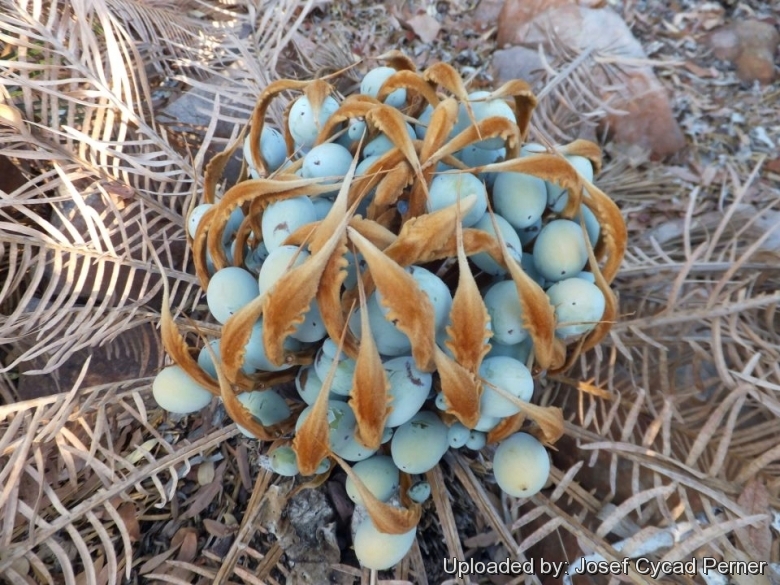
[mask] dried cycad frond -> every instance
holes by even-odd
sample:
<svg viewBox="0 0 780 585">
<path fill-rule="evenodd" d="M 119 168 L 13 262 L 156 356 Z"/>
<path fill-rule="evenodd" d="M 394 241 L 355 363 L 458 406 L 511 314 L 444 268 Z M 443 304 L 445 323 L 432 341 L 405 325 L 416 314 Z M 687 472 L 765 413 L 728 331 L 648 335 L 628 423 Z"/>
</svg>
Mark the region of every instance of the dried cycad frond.
<svg viewBox="0 0 780 585">
<path fill-rule="evenodd" d="M 143 396 L 148 390 L 148 379 L 88 388 L 79 388 L 80 382 L 65 394 L 0 407 L 0 417 L 14 422 L 3 430 L 2 443 L 8 446 L 0 455 L 7 478 L 5 484 L 10 488 L 0 503 L 3 510 L 14 510 L 20 515 L 5 525 L 4 539 L 13 544 L 0 559 L 0 574 L 12 575 L 19 559 L 27 559 L 29 564 L 58 575 L 96 575 L 95 567 L 104 559 L 108 568 L 108 583 L 130 577 L 140 536 L 137 515 L 163 508 L 176 493 L 180 472 L 182 477 L 217 446 L 237 432 L 235 427 L 220 428 L 209 435 L 176 448 L 158 433 L 144 406 Z M 52 457 L 65 472 L 57 478 L 47 476 L 43 467 L 44 457 Z M 13 531 L 16 522 L 37 527 L 19 541 Z M 75 554 L 67 553 L 67 542 L 75 543 Z M 67 540 L 57 535 L 61 530 L 68 534 Z M 95 492 L 98 485 L 108 487 Z M 41 507 L 42 500 L 51 503 Z"/>
<path fill-rule="evenodd" d="M 250 109 L 265 76 L 243 86 L 243 98 L 238 95 L 237 86 L 218 88 L 212 77 L 237 58 L 231 51 L 231 33 L 246 17 L 226 9 L 192 12 L 169 5 L 98 1 L 94 2 L 23 5 L 3 1 L 0 22 L 8 32 L 5 74 L 0 82 L 24 124 L 15 129 L 3 124 L 3 154 L 15 159 L 30 179 L 11 195 L 11 212 L 3 214 L 3 247 L 12 252 L 15 274 L 26 274 L 3 291 L 1 302 L 20 292 L 23 298 L 0 327 L 4 338 L 20 340 L 20 347 L 29 347 L 3 368 L 17 368 L 46 353 L 45 374 L 63 364 L 74 351 L 110 342 L 119 332 L 149 320 L 146 307 L 159 305 L 160 276 L 150 270 L 143 240 L 152 244 L 175 280 L 171 296 L 179 309 L 193 297 L 195 283 L 186 272 L 180 217 L 200 182 L 199 169 L 207 151 L 222 147 L 215 135 L 216 123 L 229 123 L 229 116 L 215 105 L 212 128 L 203 128 L 203 140 L 189 156 L 182 153 L 176 134 L 165 129 L 149 106 L 158 102 L 150 73 L 177 71 L 186 86 L 244 101 Z M 278 12 L 255 32 L 264 39 L 261 60 L 282 49 L 270 37 L 287 26 L 290 12 Z M 13 219 L 17 209 L 27 218 L 23 226 Z M 62 76 L 61 71 L 79 71 L 75 76 Z M 32 311 L 33 301 L 41 301 L 40 308 Z"/>
</svg>

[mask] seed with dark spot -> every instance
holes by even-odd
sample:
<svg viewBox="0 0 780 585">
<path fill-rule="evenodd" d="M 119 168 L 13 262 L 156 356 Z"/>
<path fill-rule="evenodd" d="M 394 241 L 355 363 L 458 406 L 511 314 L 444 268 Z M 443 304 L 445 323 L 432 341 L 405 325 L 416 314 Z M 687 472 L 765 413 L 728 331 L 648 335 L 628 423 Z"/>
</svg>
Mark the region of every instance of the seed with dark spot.
<svg viewBox="0 0 780 585">
<path fill-rule="evenodd" d="M 421 378 L 418 378 L 413 375 L 411 367 L 411 362 L 406 362 L 406 367 L 407 375 L 414 385 L 421 386 L 423 386 L 423 382 Z"/>
</svg>

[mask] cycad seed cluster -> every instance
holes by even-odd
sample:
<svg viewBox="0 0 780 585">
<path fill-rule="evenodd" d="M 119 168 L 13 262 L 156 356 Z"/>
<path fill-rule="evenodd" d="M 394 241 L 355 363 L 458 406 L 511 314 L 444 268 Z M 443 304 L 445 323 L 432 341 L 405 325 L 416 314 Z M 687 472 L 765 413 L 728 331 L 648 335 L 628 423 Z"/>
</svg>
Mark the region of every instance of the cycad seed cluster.
<svg viewBox="0 0 780 585">
<path fill-rule="evenodd" d="M 278 474 L 314 476 L 341 465 L 348 474 L 347 492 L 359 507 L 354 526 L 354 550 L 364 567 L 384 570 L 400 561 L 412 545 L 423 502 L 431 493 L 424 477 L 451 448 L 479 450 L 494 442 L 493 468 L 497 484 L 509 495 L 528 498 L 546 485 L 550 464 L 545 445 L 553 444 L 564 432 L 560 408 L 533 404 L 534 378 L 570 367 L 580 353 L 598 344 L 618 314 L 611 285 L 626 249 L 626 228 L 618 207 L 592 183 L 602 161 L 597 145 L 582 140 L 556 148 L 525 142 L 536 99 L 526 83 L 512 80 L 494 91 L 469 91 L 455 68 L 439 62 L 420 72 L 403 54 L 391 52 L 363 78 L 359 92 L 341 97 L 328 79 L 275 81 L 260 95 L 245 136 L 209 164 L 202 202 L 186 220 L 196 267 L 212 317 L 221 325 L 221 336 L 190 347 L 165 306 L 162 323 L 164 344 L 175 365 L 160 372 L 152 388 L 161 407 L 176 413 L 196 412 L 218 396 L 246 436 L 274 442 L 267 462 Z M 242 145 L 245 165 L 241 180 L 217 199 L 215 193 L 227 161 Z M 273 128 L 265 122 L 270 101 L 287 98 L 283 128 Z M 297 393 L 279 389 L 282 382 L 294 380 Z"/>
</svg>

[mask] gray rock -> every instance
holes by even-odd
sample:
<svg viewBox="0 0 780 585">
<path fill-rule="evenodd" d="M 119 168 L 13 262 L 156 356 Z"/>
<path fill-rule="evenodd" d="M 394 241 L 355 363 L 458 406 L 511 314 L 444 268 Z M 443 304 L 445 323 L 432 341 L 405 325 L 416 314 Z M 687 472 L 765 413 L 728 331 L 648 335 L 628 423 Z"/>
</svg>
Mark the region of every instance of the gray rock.
<svg viewBox="0 0 780 585">
<path fill-rule="evenodd" d="M 521 79 L 527 82 L 532 86 L 544 78 L 544 73 L 542 61 L 537 51 L 526 47 L 516 46 L 495 51 L 493 55 L 492 64 L 496 72 L 495 76 L 499 84 L 515 79 Z"/>
<path fill-rule="evenodd" d="M 609 129 L 615 142 L 630 145 L 635 144 L 650 152 L 653 159 L 660 159 L 675 153 L 687 145 L 682 132 L 674 116 L 668 94 L 649 66 L 641 64 L 647 57 L 642 47 L 620 15 L 608 7 L 590 7 L 562 0 L 551 0 L 547 2 L 528 2 L 524 0 L 506 0 L 498 21 L 497 42 L 498 47 L 516 46 L 534 50 L 541 46 L 550 62 L 571 62 L 577 55 L 585 55 L 585 61 L 579 65 L 581 76 L 586 79 L 590 90 L 599 98 L 597 103 L 578 105 L 592 111 L 580 112 L 587 115 L 589 125 L 596 118 Z M 537 60 L 537 56 L 524 52 L 511 54 L 503 59 L 515 57 Z M 614 62 L 607 66 L 594 61 L 594 55 L 613 58 Z M 585 124 L 584 117 L 578 123 Z"/>
<path fill-rule="evenodd" d="M 164 123 L 174 130 L 188 132 L 206 130 L 214 117 L 217 95 L 219 99 L 217 114 L 220 119 L 216 125 L 215 137 L 228 138 L 234 130 L 242 125 L 239 121 L 250 119 L 256 95 L 249 95 L 247 88 L 252 86 L 247 79 L 248 69 L 242 60 L 237 60 L 219 75 L 214 75 L 193 87 L 168 104 L 157 116 L 157 120 Z M 232 117 L 234 121 L 227 120 Z M 256 84 L 256 80 L 251 80 Z"/>
</svg>

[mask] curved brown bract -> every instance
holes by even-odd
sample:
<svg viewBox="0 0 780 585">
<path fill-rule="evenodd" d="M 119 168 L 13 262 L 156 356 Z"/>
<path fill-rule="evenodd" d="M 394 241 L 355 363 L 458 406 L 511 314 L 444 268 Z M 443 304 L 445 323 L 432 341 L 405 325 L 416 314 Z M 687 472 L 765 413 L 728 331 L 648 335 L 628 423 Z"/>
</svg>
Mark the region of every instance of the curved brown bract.
<svg viewBox="0 0 780 585">
<path fill-rule="evenodd" d="M 446 330 L 449 338 L 446 343 L 456 361 L 473 375 L 477 376 L 483 359 L 490 349 L 488 341 L 493 335 L 490 325 L 490 317 L 467 260 L 463 245 L 463 231 L 460 220 L 460 209 L 458 209 L 458 217 L 455 223 L 458 251 L 457 255 L 459 278 L 450 313 L 450 324 Z"/>
<path fill-rule="evenodd" d="M 255 241 L 258 244 L 263 241 L 262 228 L 261 221 L 263 212 L 267 204 L 260 198 L 251 201 L 248 205 L 248 212 L 246 220 L 250 228 Z"/>
<path fill-rule="evenodd" d="M 401 88 L 413 91 L 421 95 L 425 101 L 435 107 L 439 103 L 440 99 L 431 85 L 423 80 L 415 71 L 405 70 L 400 70 L 385 81 L 379 91 L 376 99 L 381 103 L 394 91 Z"/>
<path fill-rule="evenodd" d="M 457 121 L 458 107 L 457 101 L 452 98 L 447 98 L 439 103 L 434 109 L 431 115 L 429 126 L 426 132 L 420 152 L 420 157 L 426 167 L 435 167 L 435 164 L 439 162 L 439 159 L 432 159 L 433 154 L 437 151 L 445 144 Z"/>
<path fill-rule="evenodd" d="M 397 148 L 392 148 L 391 150 L 383 154 L 368 167 L 363 174 L 354 178 L 349 188 L 349 194 L 348 205 L 351 206 L 365 197 L 381 182 L 390 171 L 406 160 L 404 154 Z"/>
<path fill-rule="evenodd" d="M 350 218 L 349 226 L 353 228 L 364 237 L 379 249 L 384 251 L 397 240 L 398 236 L 375 221 L 357 216 Z"/>
<path fill-rule="evenodd" d="M 179 365 L 193 380 L 216 396 L 220 395 L 219 385 L 197 364 L 197 360 L 193 357 L 189 347 L 177 327 L 170 311 L 170 297 L 167 279 L 163 278 L 164 287 L 161 316 L 161 337 L 164 348 L 175 364 Z"/>
<path fill-rule="evenodd" d="M 366 115 L 366 122 L 385 134 L 390 140 L 401 152 L 413 170 L 417 179 L 422 180 L 422 176 L 420 163 L 414 143 L 407 131 L 406 123 L 400 112 L 394 108 L 382 104 L 375 107 Z"/>
<path fill-rule="evenodd" d="M 279 279 L 267 293 L 264 309 L 263 341 L 269 361 L 273 364 L 279 366 L 286 362 L 290 363 L 288 355 L 284 348 L 284 343 L 288 336 L 293 333 L 303 321 L 317 293 L 321 279 L 331 257 L 337 250 L 347 228 L 349 218 L 345 216 L 337 227 L 319 249 L 315 249 L 312 243 L 312 255 L 300 265 L 292 268 Z M 320 228 L 327 227 L 328 217 L 320 224 Z"/>
<path fill-rule="evenodd" d="M 417 68 L 413 60 L 400 50 L 393 49 L 375 58 L 385 62 L 387 66 L 391 67 L 399 71 L 406 70 L 413 72 L 417 72 Z"/>
<path fill-rule="evenodd" d="M 423 79 L 429 82 L 445 89 L 461 102 L 468 103 L 468 91 L 463 83 L 460 73 L 449 64 L 441 62 L 437 62 L 428 67 L 423 73 Z"/>
<path fill-rule="evenodd" d="M 420 149 L 420 159 L 422 163 L 422 181 L 415 182 L 409 198 L 409 210 L 403 219 L 407 220 L 418 217 L 424 214 L 428 197 L 427 186 L 433 178 L 436 171 L 436 166 L 442 157 L 434 158 L 434 154 L 445 144 L 457 121 L 458 107 L 457 102 L 451 98 L 447 98 L 439 103 L 432 112 L 428 129 Z"/>
<path fill-rule="evenodd" d="M 487 443 L 499 442 L 520 430 L 526 420 L 530 420 L 534 425 L 530 430 L 533 435 L 546 445 L 553 445 L 560 439 L 564 432 L 564 423 L 563 412 L 559 407 L 549 406 L 541 406 L 525 402 L 519 405 L 522 411 L 512 416 L 506 418 L 487 434 Z"/>
<path fill-rule="evenodd" d="M 435 346 L 434 360 L 440 379 L 442 392 L 445 398 L 446 412 L 454 416 L 467 428 L 472 429 L 476 426 L 480 416 L 480 398 L 483 390 L 480 378 L 466 368 L 447 356 L 439 347 Z"/>
<path fill-rule="evenodd" d="M 358 203 L 358 199 L 351 206 L 348 200 L 352 190 L 343 186 L 329 213 L 315 232 L 311 248 L 313 252 L 321 249 L 320 241 L 327 243 L 325 239 L 330 231 L 337 230 L 341 233 L 322 275 L 316 297 L 325 328 L 332 339 L 340 338 L 345 353 L 352 359 L 357 358 L 359 343 L 347 326 L 349 309 L 342 310 L 342 298 L 341 289 L 346 276 L 347 261 L 345 257 L 348 251 L 346 233 L 341 229 L 342 223 L 339 218 L 348 217 L 348 225 L 356 224 L 355 229 L 362 225 L 352 214 Z M 357 161 L 355 160 L 346 177 L 353 179 Z"/>
<path fill-rule="evenodd" d="M 330 428 L 327 417 L 328 411 L 328 399 L 337 363 L 335 359 L 323 384 L 322 389 L 317 397 L 307 418 L 301 425 L 293 440 L 292 447 L 296 454 L 299 471 L 304 475 L 313 475 L 323 459 L 328 456 L 332 456 L 330 448 Z M 339 351 L 343 344 L 339 343 Z"/>
<path fill-rule="evenodd" d="M 607 283 L 611 283 L 617 274 L 624 257 L 627 245 L 627 229 L 620 210 L 612 199 L 592 183 L 586 183 L 586 189 L 589 195 L 584 201 L 585 205 L 591 209 L 600 224 L 602 233 L 601 238 L 604 245 L 604 253 L 606 260 L 601 270 Z"/>
<path fill-rule="evenodd" d="M 375 450 L 380 447 L 386 420 L 390 412 L 389 405 L 390 401 L 389 394 L 390 384 L 370 328 L 365 292 L 363 288 L 361 279 L 357 279 L 360 298 L 361 340 L 356 362 L 349 403 L 353 410 L 357 421 L 356 440 L 369 449 Z"/>
<path fill-rule="evenodd" d="M 323 322 L 329 337 L 336 340 L 344 331 L 343 350 L 346 355 L 353 359 L 357 358 L 359 347 L 359 341 L 347 328 L 349 308 L 344 309 L 342 302 L 342 286 L 347 275 L 346 269 L 348 262 L 346 256 L 348 251 L 346 234 L 344 235 L 328 262 L 324 271 L 317 291 L 316 298 Z"/>
<path fill-rule="evenodd" d="M 222 358 L 222 370 L 227 380 L 232 383 L 236 383 L 241 373 L 241 369 L 244 364 L 244 359 L 246 352 L 245 347 L 251 337 L 252 329 L 262 316 L 266 295 L 261 295 L 231 315 L 223 326 L 220 346 Z"/>
<path fill-rule="evenodd" d="M 486 442 L 489 444 L 498 443 L 517 432 L 521 429 L 526 419 L 525 414 L 521 411 L 509 417 L 504 418 L 499 424 L 487 433 Z"/>
<path fill-rule="evenodd" d="M 310 240 L 312 236 L 318 228 L 321 222 L 322 221 L 316 221 L 304 225 L 298 228 L 283 241 L 281 245 L 291 245 L 300 247 Z"/>
<path fill-rule="evenodd" d="M 555 336 L 555 326 L 556 322 L 554 310 L 542 288 L 521 269 L 517 262 L 510 258 L 506 248 L 503 244 L 501 248 L 504 255 L 504 263 L 516 286 L 522 307 L 522 317 L 524 326 L 533 340 L 534 354 L 537 365 L 543 370 L 559 367 L 565 362 L 566 348 L 562 341 Z"/>
<path fill-rule="evenodd" d="M 193 251 L 193 260 L 196 273 L 202 289 L 206 291 L 210 278 L 207 266 L 206 256 L 207 250 L 207 240 L 210 227 L 217 210 L 213 207 L 205 212 L 201 218 L 200 222 L 191 243 Z"/>
<path fill-rule="evenodd" d="M 279 424 L 271 428 L 267 428 L 260 423 L 251 413 L 238 399 L 236 394 L 230 384 L 221 370 L 221 366 L 215 361 L 219 382 L 220 395 L 228 415 L 238 424 L 254 435 L 258 439 L 266 441 L 272 441 L 280 437 L 294 428 L 294 422 L 291 417 Z"/>
<path fill-rule="evenodd" d="M 590 333 L 583 339 L 580 347 L 582 351 L 587 351 L 597 345 L 608 333 L 617 318 L 618 309 L 616 296 L 610 287 L 610 277 L 611 273 L 606 266 L 607 274 L 600 268 L 594 251 L 589 246 L 588 251 L 590 268 L 595 278 L 595 283 L 604 296 L 605 300 L 605 310 L 600 321 Z M 616 234 L 606 234 L 603 239 L 608 257 L 608 266 L 611 259 L 618 259 L 621 263 L 625 250 L 625 242 L 621 245 L 614 240 Z M 585 229 L 583 220 L 583 230 Z"/>
<path fill-rule="evenodd" d="M 375 98 L 359 94 L 347 97 L 342 103 L 338 109 L 334 112 L 320 131 L 316 140 L 317 145 L 323 143 L 331 136 L 338 125 L 344 123 L 353 118 L 364 118 L 369 111 L 376 106 L 382 103 Z"/>
<path fill-rule="evenodd" d="M 510 97 L 514 99 L 515 105 L 514 109 L 517 120 L 517 125 L 520 132 L 521 141 L 525 141 L 528 135 L 532 113 L 537 104 L 537 100 L 528 83 L 522 80 L 510 80 L 490 94 L 490 99 Z"/>
<path fill-rule="evenodd" d="M 349 221 L 349 226 L 353 228 L 381 250 L 384 250 L 396 240 L 398 236 L 375 221 L 357 216 L 353 216 Z M 282 243 L 284 245 L 291 245 L 300 246 L 311 239 L 312 234 L 319 228 L 321 222 L 317 221 L 300 227 L 286 238 Z"/>
<path fill-rule="evenodd" d="M 594 168 L 594 174 L 598 175 L 601 171 L 603 162 L 602 152 L 598 145 L 594 142 L 582 139 L 578 139 L 568 144 L 558 148 L 559 152 L 564 155 L 572 155 L 581 156 L 588 159 L 592 164 Z"/>
<path fill-rule="evenodd" d="M 567 160 L 559 154 L 540 153 L 517 159 L 513 159 L 474 168 L 474 172 L 480 173 L 485 172 L 514 172 L 528 174 L 556 184 L 562 188 L 568 190 L 569 195 L 567 205 L 560 215 L 570 219 L 578 212 L 583 195 L 583 180 Z"/>
<path fill-rule="evenodd" d="M 243 266 L 245 258 L 244 252 L 250 236 L 253 234 L 253 224 L 251 216 L 249 216 L 244 218 L 236 234 L 236 245 L 233 254 L 233 266 Z"/>
<path fill-rule="evenodd" d="M 402 501 L 407 507 L 400 508 L 381 501 L 367 488 L 360 478 L 344 460 L 335 455 L 332 455 L 353 482 L 366 508 L 372 523 L 381 532 L 389 534 L 404 534 L 416 526 L 419 522 L 423 508 L 418 504 L 411 501 L 403 491 L 402 496 Z"/>
<path fill-rule="evenodd" d="M 397 208 L 391 208 L 383 212 L 373 219 L 377 222 L 377 223 L 388 229 L 393 229 L 399 222 L 400 215 Z"/>
<path fill-rule="evenodd" d="M 431 155 L 431 160 L 436 162 L 446 155 L 451 155 L 467 146 L 486 139 L 496 137 L 500 138 L 505 142 L 507 157 L 511 159 L 501 163 L 496 163 L 490 167 L 526 160 L 527 159 L 515 159 L 519 152 L 520 146 L 520 135 L 517 125 L 507 118 L 495 117 L 489 117 L 468 127 Z"/>
<path fill-rule="evenodd" d="M 435 243 L 441 242 L 440 246 L 429 246 L 419 245 L 414 240 L 399 242 L 391 249 L 386 250 L 386 254 L 404 266 L 415 263 L 424 264 L 455 257 L 458 249 L 454 223 L 449 228 L 447 222 L 441 221 L 442 230 L 450 230 L 437 233 L 429 239 Z M 494 261 L 504 268 L 506 268 L 505 260 L 498 242 L 492 235 L 484 231 L 466 227 L 463 231 L 463 244 L 466 255 L 471 256 L 484 252 L 489 254 Z M 431 227 L 441 222 L 426 219 L 426 225 L 430 221 Z M 426 238 L 426 232 L 420 232 L 420 238 Z M 404 250 L 409 250 L 410 257 L 404 254 Z M 427 218 L 431 213 L 420 218 Z M 444 212 L 446 208 L 435 213 Z M 465 197 L 463 203 L 469 200 Z"/>
<path fill-rule="evenodd" d="M 304 86 L 304 94 L 308 99 L 312 108 L 315 122 L 319 125 L 319 119 L 322 106 L 325 101 L 334 91 L 333 86 L 323 79 L 314 79 Z"/>
<path fill-rule="evenodd" d="M 378 218 L 391 207 L 397 204 L 400 197 L 405 189 L 414 182 L 414 172 L 406 161 L 401 161 L 394 167 L 387 171 L 377 185 L 374 197 L 368 208 L 367 214 L 369 219 Z"/>
<path fill-rule="evenodd" d="M 216 188 L 218 183 L 222 178 L 227 164 L 241 144 L 246 133 L 246 128 L 244 128 L 236 140 L 224 151 L 215 155 L 207 164 L 205 168 L 204 175 L 203 203 L 214 203 L 216 199 Z"/>
<path fill-rule="evenodd" d="M 426 80 L 444 88 L 464 106 L 472 128 L 479 126 L 475 118 L 467 90 L 458 71 L 448 64 L 444 63 L 434 63 L 423 74 Z M 520 137 L 524 137 L 527 132 L 530 118 L 530 112 L 536 104 L 535 97 L 528 97 L 528 86 L 520 81 L 506 83 L 502 91 L 516 91 L 516 114 L 518 118 L 518 124 L 511 124 Z M 515 157 L 517 153 L 512 144 L 507 144 L 507 157 Z M 496 136 L 489 132 L 485 134 L 479 134 L 484 130 L 480 127 L 476 134 L 485 138 Z M 528 100 L 532 100 L 532 108 L 528 109 L 531 102 Z"/>
<path fill-rule="evenodd" d="M 438 250 L 445 246 L 450 241 L 456 238 L 456 227 L 458 223 L 458 217 L 468 212 L 476 201 L 476 195 L 470 195 L 460 200 L 460 213 L 457 203 L 431 213 L 412 218 L 404 223 L 397 237 L 384 251 L 385 255 L 402 266 L 419 263 L 423 264 L 439 258 L 432 258 L 427 254 L 432 250 Z M 456 247 L 455 252 L 446 256 L 453 256 L 458 252 Z"/>
<path fill-rule="evenodd" d="M 328 419 L 328 402 L 331 388 L 339 360 L 335 359 L 330 367 L 319 394 L 312 407 L 308 417 L 301 425 L 292 443 L 292 447 L 296 454 L 299 471 L 304 475 L 313 475 L 324 458 L 332 457 L 338 460 L 337 456 L 330 450 L 330 427 Z M 339 337 L 338 356 L 342 350 L 347 329 L 346 326 Z"/>
<path fill-rule="evenodd" d="M 278 80 L 269 84 L 259 97 L 252 114 L 250 125 L 249 139 L 250 143 L 250 151 L 253 165 L 263 179 L 268 175 L 268 166 L 262 155 L 260 148 L 260 140 L 267 110 L 273 98 L 286 91 L 295 90 L 303 90 L 313 82 L 307 81 L 283 80 Z M 288 155 L 291 154 L 291 147 L 288 141 Z M 285 120 L 285 128 L 287 125 L 287 120 Z"/>
<path fill-rule="evenodd" d="M 427 372 L 434 371 L 433 354 L 435 346 L 435 327 L 433 306 L 427 295 L 421 291 L 413 277 L 400 266 L 389 258 L 353 229 L 349 227 L 348 232 L 350 240 L 362 254 L 368 266 L 375 284 L 382 296 L 384 306 L 390 310 L 385 318 L 395 323 L 398 329 L 408 336 L 412 347 L 412 355 L 419 370 Z"/>
</svg>

